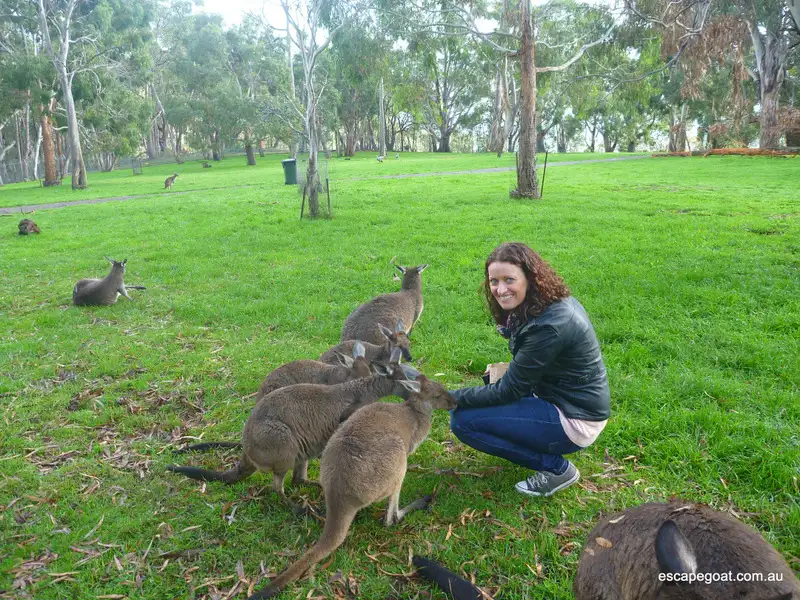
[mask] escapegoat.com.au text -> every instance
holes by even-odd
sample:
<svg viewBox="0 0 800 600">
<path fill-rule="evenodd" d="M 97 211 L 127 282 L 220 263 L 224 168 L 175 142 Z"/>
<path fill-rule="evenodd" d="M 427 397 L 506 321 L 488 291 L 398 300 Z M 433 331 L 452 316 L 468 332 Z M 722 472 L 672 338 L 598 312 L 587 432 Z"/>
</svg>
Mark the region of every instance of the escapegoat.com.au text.
<svg viewBox="0 0 800 600">
<path fill-rule="evenodd" d="M 758 572 L 752 573 L 735 573 L 729 571 L 725 572 L 705 573 L 706 572 L 689 573 L 659 573 L 658 578 L 660 582 L 689 583 L 699 582 L 708 584 L 712 583 L 721 582 L 779 582 L 783 581 L 783 573 L 762 573 Z"/>
</svg>

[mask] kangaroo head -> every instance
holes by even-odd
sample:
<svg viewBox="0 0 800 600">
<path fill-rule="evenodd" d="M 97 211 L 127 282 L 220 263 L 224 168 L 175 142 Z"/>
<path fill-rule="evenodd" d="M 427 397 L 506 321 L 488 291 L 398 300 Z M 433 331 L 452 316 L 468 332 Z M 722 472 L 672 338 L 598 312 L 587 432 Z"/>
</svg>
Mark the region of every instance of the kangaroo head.
<svg viewBox="0 0 800 600">
<path fill-rule="evenodd" d="M 357 342 L 354 346 L 351 370 L 351 378 L 362 378 L 372 376 L 372 371 L 371 365 L 365 354 L 365 348 L 361 342 Z"/>
<path fill-rule="evenodd" d="M 680 530 L 674 520 L 668 519 L 662 523 L 658 531 L 655 542 L 655 551 L 658 564 L 662 573 L 676 575 L 696 575 L 698 567 L 697 555 L 691 542 Z M 658 600 L 714 600 L 719 597 L 719 591 L 713 583 L 709 584 L 704 581 L 696 580 L 690 583 L 677 580 L 663 583 L 657 594 Z M 761 583 L 748 582 L 737 585 L 737 590 L 733 593 L 738 600 L 792 600 L 793 592 L 783 593 L 765 592 Z M 753 552 L 757 553 L 758 549 L 754 547 Z M 730 544 L 737 544 L 734 539 Z M 719 552 L 719 549 L 709 551 Z"/>
<path fill-rule="evenodd" d="M 127 258 L 122 261 L 116 261 L 106 256 L 105 255 L 106 260 L 110 262 L 112 266 L 112 272 L 117 272 L 121 271 L 124 275 L 126 268 Z"/>
<path fill-rule="evenodd" d="M 395 266 L 403 275 L 401 286 L 401 289 L 405 290 L 410 289 L 421 289 L 421 281 L 420 274 L 430 265 L 426 264 L 412 267 L 407 267 L 399 265 Z"/>
<path fill-rule="evenodd" d="M 417 384 L 416 389 L 412 390 L 417 394 L 425 401 L 430 403 L 432 409 L 451 410 L 457 407 L 455 399 L 450 393 L 445 386 L 438 382 L 429 379 L 416 369 L 405 364 L 401 366 L 403 371 L 410 383 Z M 411 389 L 407 385 L 407 389 Z"/>
<path fill-rule="evenodd" d="M 413 360 L 410 350 L 410 340 L 405 331 L 405 328 L 402 319 L 398 319 L 396 326 L 395 331 L 391 331 L 390 329 L 379 323 L 378 326 L 382 334 L 389 340 L 391 347 L 400 349 L 403 360 L 409 361 Z"/>
</svg>

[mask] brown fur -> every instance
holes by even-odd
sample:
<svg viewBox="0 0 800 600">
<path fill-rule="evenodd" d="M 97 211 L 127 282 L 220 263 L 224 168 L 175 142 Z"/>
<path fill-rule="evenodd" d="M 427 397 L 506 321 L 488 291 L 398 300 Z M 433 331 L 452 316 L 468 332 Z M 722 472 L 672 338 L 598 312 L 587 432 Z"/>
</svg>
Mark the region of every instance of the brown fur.
<svg viewBox="0 0 800 600">
<path fill-rule="evenodd" d="M 397 321 L 394 332 L 379 323 L 378 328 L 384 337 L 384 343 L 379 345 L 361 341 L 365 349 L 366 357 L 372 362 L 388 362 L 394 348 L 399 348 L 405 361 L 413 360 L 410 350 L 410 340 L 404 329 L 403 321 Z M 333 347 L 320 356 L 319 360 L 331 364 L 336 362 L 338 354 L 349 355 L 359 340 L 348 340 Z"/>
<path fill-rule="evenodd" d="M 728 600 L 800 600 L 800 584 L 783 557 L 754 530 L 725 513 L 715 511 L 705 506 L 682 502 L 648 503 L 602 519 L 590 534 L 581 557 L 574 583 L 575 600 Z M 699 582 L 690 583 L 659 582 L 659 573 L 693 572 L 704 575 L 711 573 L 764 573 L 764 582 Z M 769 573 L 781 573 L 783 582 L 766 582 Z M 612 546 L 598 544 L 598 538 L 605 538 Z"/>
<path fill-rule="evenodd" d="M 20 221 L 19 226 L 19 235 L 28 235 L 33 233 L 38 234 L 41 232 L 37 225 L 33 220 L 25 218 Z"/>
<path fill-rule="evenodd" d="M 352 359 L 342 352 L 333 354 L 339 364 L 335 365 L 315 360 L 300 360 L 280 366 L 273 371 L 265 378 L 260 387 L 257 395 L 259 399 L 280 388 L 299 383 L 310 383 L 330 385 L 341 383 L 353 379 L 368 377 L 372 374 L 369 365 L 369 356 L 366 361 Z M 352 354 L 354 358 L 365 355 L 365 348 L 363 344 L 356 342 L 350 348 L 348 354 Z"/>
<path fill-rule="evenodd" d="M 409 334 L 423 311 L 423 298 L 421 288 L 421 274 L 428 264 L 412 267 L 396 266 L 403 274 L 401 286 L 401 291 L 378 296 L 356 308 L 347 318 L 344 324 L 340 341 L 359 340 L 379 345 L 384 343 L 385 339 L 378 326 L 380 324 L 387 328 L 394 328 L 399 320 L 404 323 L 403 330 Z"/>
<path fill-rule="evenodd" d="M 356 410 L 385 396 L 403 394 L 405 390 L 400 383 L 406 377 L 397 362 L 399 353 L 388 368 L 376 365 L 379 374 L 334 385 L 298 384 L 280 388 L 261 398 L 251 413 L 243 432 L 243 453 L 236 466 L 224 473 L 188 467 L 171 466 L 167 469 L 195 479 L 233 483 L 249 476 L 257 470 L 273 474 L 273 490 L 286 501 L 283 487 L 285 475 L 293 470 L 293 484 L 307 482 L 308 460 L 319 456 L 336 428 Z M 363 356 L 356 361 L 367 361 Z"/>
<path fill-rule="evenodd" d="M 134 300 L 128 294 L 123 280 L 125 275 L 127 259 L 120 262 L 106 257 L 112 266 L 109 274 L 104 279 L 83 279 L 77 282 L 73 290 L 73 303 L 78 306 L 89 305 L 113 305 L 121 294 L 130 300 Z M 140 286 L 128 286 L 135 289 L 145 289 Z"/>
<path fill-rule="evenodd" d="M 295 563 L 249 600 L 272 597 L 338 548 L 346 538 L 350 525 L 359 510 L 388 497 L 385 525 L 389 526 L 399 523 L 409 511 L 427 506 L 430 498 L 420 498 L 400 510 L 399 498 L 407 467 L 407 457 L 426 439 L 431 427 L 432 410 L 437 409 L 451 409 L 455 407 L 455 400 L 443 385 L 418 375 L 416 381 L 404 383 L 413 390 L 403 404 L 377 403 L 359 409 L 334 433 L 323 452 L 320 467 L 320 478 L 326 502 L 326 522 L 320 539 Z"/>
<path fill-rule="evenodd" d="M 174 182 L 178 175 L 177 173 L 174 173 L 173 176 L 166 178 L 164 186 L 166 190 L 167 188 L 171 189 Z"/>
</svg>

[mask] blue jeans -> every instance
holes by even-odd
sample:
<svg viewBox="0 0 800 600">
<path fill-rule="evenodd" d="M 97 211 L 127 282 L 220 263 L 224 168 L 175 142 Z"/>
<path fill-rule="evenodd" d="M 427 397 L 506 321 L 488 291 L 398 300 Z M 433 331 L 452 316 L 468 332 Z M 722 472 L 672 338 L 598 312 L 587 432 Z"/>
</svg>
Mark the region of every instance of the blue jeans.
<svg viewBox="0 0 800 600">
<path fill-rule="evenodd" d="M 537 397 L 527 397 L 510 404 L 478 408 L 458 408 L 451 411 L 451 429 L 458 439 L 464 443 L 482 452 L 503 458 L 536 471 L 546 471 L 560 475 L 566 471 L 569 462 L 561 455 L 572 453 L 582 449 L 567 437 L 560 422 L 558 411 L 553 404 Z"/>
</svg>

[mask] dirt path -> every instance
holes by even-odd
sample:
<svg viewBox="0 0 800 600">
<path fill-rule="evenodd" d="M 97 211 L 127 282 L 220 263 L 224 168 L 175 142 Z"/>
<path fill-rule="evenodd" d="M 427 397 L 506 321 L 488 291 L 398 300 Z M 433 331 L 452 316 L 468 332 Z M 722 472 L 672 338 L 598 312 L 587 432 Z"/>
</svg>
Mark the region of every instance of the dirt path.
<svg viewBox="0 0 800 600">
<path fill-rule="evenodd" d="M 18 213 L 67 207 L 71 206 L 122 201 L 161 196 L 179 195 L 225 189 L 238 189 L 256 187 L 253 185 L 227 187 L 153 194 L 146 194 L 114 197 L 91 199 L 43 204 L 0 208 L 0 215 L 8 215 Z M 419 177 L 446 176 L 454 175 L 492 173 L 514 171 L 517 167 L 499 167 L 493 168 L 459 171 L 418 173 L 376 176 L 360 178 L 344 178 L 337 181 L 360 181 L 380 179 L 397 179 Z M 650 154 L 639 156 L 630 156 L 602 159 L 594 159 L 579 161 L 557 161 L 548 163 L 548 167 L 623 161 L 650 158 Z M 544 165 L 538 162 L 537 169 L 541 169 Z"/>
</svg>

